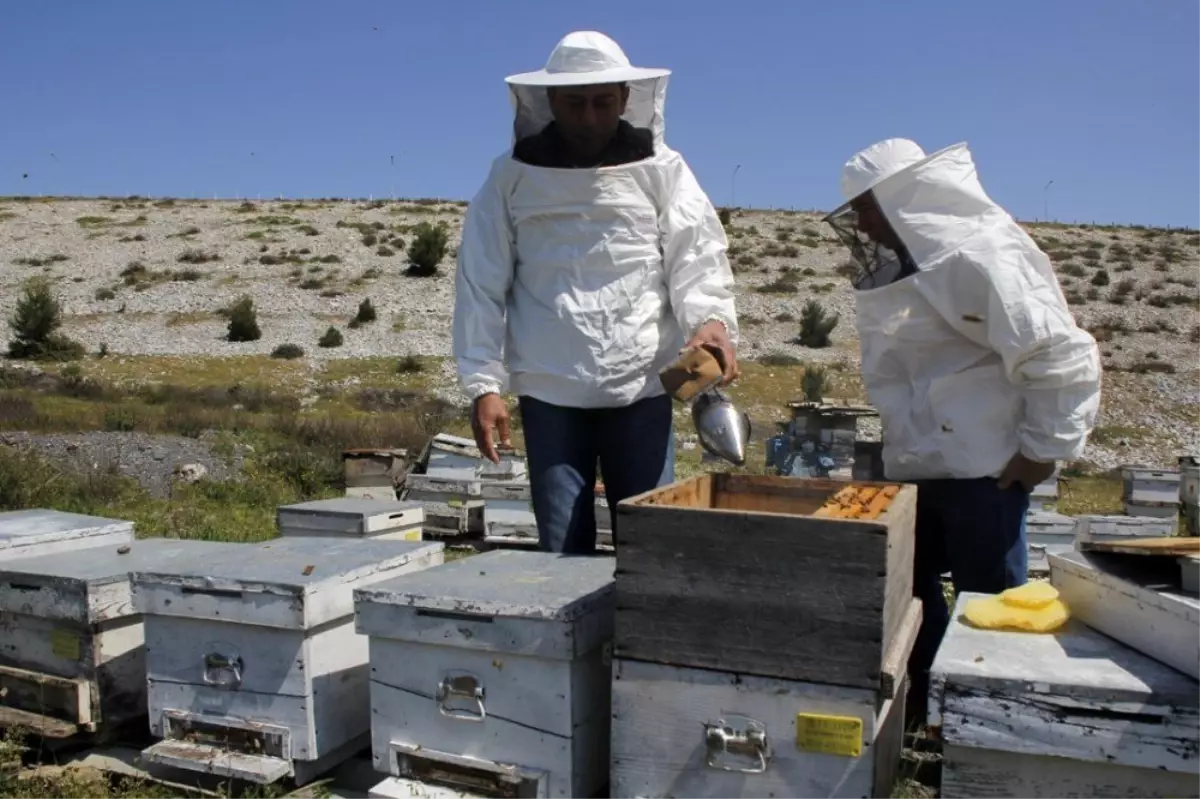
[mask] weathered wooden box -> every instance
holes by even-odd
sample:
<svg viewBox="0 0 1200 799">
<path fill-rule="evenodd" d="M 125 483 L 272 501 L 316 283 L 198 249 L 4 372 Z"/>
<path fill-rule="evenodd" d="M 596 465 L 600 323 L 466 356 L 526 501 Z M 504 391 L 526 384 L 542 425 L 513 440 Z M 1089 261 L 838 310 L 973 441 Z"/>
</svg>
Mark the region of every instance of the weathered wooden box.
<svg viewBox="0 0 1200 799">
<path fill-rule="evenodd" d="M 161 739 L 141 754 L 149 764 L 267 783 L 289 776 L 302 784 L 368 744 L 370 724 L 367 638 L 354 632 L 353 589 L 443 562 L 443 543 L 298 537 L 241 545 L 237 552 L 132 574 L 134 608 L 144 614 L 150 733 Z"/>
<path fill-rule="evenodd" d="M 1074 616 L 1099 631 L 1196 679 L 1200 679 L 1200 599 L 1182 593 L 1180 567 L 1174 557 L 1124 556 L 1109 553 L 1073 551 L 1050 556 L 1050 580 Z"/>
<path fill-rule="evenodd" d="M 0 512 L 0 560 L 49 554 L 97 546 L 116 546 L 131 543 L 135 538 L 133 522 L 39 508 Z"/>
<path fill-rule="evenodd" d="M 1082 543 L 1097 541 L 1143 537 L 1148 538 L 1166 537 L 1172 535 L 1175 525 L 1174 520 L 1149 517 L 1114 515 L 1084 515 L 1075 517 L 1074 541 L 1076 548 Z"/>
<path fill-rule="evenodd" d="M 446 434 L 438 434 L 429 443 L 422 459 L 425 473 L 431 476 L 465 479 L 520 479 L 525 477 L 527 470 L 525 459 L 513 449 L 498 448 L 500 463 L 494 464 L 483 456 L 473 440 Z"/>
<path fill-rule="evenodd" d="M 376 770 L 393 776 L 513 796 L 581 797 L 594 796 L 607 780 L 611 678 L 610 647 L 613 618 L 613 559 L 516 550 L 495 550 L 355 591 L 358 630 L 370 637 L 372 744 Z"/>
<path fill-rule="evenodd" d="M 1112 797 L 1157 796 L 1194 797 L 1200 792 L 1200 761 L 1197 757 L 1200 696 L 1197 681 L 1127 647 L 1073 619 L 1053 635 L 973 629 L 961 617 L 966 602 L 981 595 L 960 594 L 954 615 L 931 670 L 929 725 L 937 730 L 943 743 L 942 797 Z"/>
<path fill-rule="evenodd" d="M 404 501 L 420 503 L 424 509 L 425 519 L 424 531 L 427 537 L 481 537 L 484 530 L 484 513 L 485 503 L 479 492 L 480 481 L 472 477 L 420 474 L 410 474 L 406 478 L 402 494 Z"/>
<path fill-rule="evenodd" d="M 421 529 L 425 517 L 424 508 L 420 503 L 339 497 L 280 506 L 277 510 L 277 526 L 281 536 L 345 536 L 353 538 L 373 538 L 417 541 L 421 540 Z"/>
<path fill-rule="evenodd" d="M 146 714 L 145 669 L 142 620 L 132 607 L 129 571 L 164 566 L 181 561 L 191 562 L 240 547 L 233 543 L 147 539 L 139 541 L 31 557 L 14 558 L 0 562 L 0 727 L 20 725 L 47 739 L 87 738 L 100 741 Z"/>
<path fill-rule="evenodd" d="M 620 541 L 617 547 L 615 655 L 621 658 L 864 688 L 880 688 L 883 660 L 910 607 L 916 487 L 908 485 L 714 474 L 689 479 L 628 499 L 618 506 Z M 880 507 L 855 519 L 813 515 L 839 491 L 869 489 L 881 490 Z"/>
<path fill-rule="evenodd" d="M 1179 457 L 1180 481 L 1179 493 L 1184 519 L 1186 534 L 1190 536 L 1200 536 L 1200 457 L 1193 455 Z"/>
<path fill-rule="evenodd" d="M 1049 567 L 1047 557 L 1048 553 L 1069 550 L 1074 546 L 1076 523 L 1073 518 L 1053 511 L 1035 510 L 1027 513 L 1026 520 L 1028 556 L 1028 573 L 1036 575 L 1044 575 L 1048 573 Z"/>
<path fill-rule="evenodd" d="M 890 797 L 902 748 L 905 686 L 903 675 L 894 699 L 879 701 L 877 691 L 627 660 L 615 659 L 613 667 L 611 797 Z"/>
</svg>

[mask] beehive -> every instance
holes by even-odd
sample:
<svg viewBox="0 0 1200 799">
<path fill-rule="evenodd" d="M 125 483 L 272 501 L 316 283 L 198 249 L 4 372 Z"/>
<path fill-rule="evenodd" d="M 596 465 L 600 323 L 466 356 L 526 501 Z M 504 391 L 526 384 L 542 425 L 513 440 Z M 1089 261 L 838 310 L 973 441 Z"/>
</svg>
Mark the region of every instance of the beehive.
<svg viewBox="0 0 1200 799">
<path fill-rule="evenodd" d="M 134 522 L 39 508 L 4 512 L 0 513 L 0 560 L 50 554 L 97 546 L 130 544 L 134 538 Z"/>
<path fill-rule="evenodd" d="M 617 506 L 621 540 L 617 550 L 615 655 L 622 658 L 878 690 L 887 679 L 880 667 L 913 602 L 911 580 L 916 490 L 914 486 L 721 474 L 694 477 L 629 499 Z"/>
</svg>

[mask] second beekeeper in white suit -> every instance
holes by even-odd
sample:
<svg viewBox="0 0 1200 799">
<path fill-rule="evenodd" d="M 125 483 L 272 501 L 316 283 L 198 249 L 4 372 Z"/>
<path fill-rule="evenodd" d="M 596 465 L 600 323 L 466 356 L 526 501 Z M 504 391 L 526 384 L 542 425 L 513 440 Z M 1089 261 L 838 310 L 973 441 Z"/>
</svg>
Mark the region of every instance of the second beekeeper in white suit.
<svg viewBox="0 0 1200 799">
<path fill-rule="evenodd" d="M 847 202 L 826 219 L 848 245 L 858 270 L 854 291 L 864 384 L 881 417 L 885 477 L 918 485 L 913 594 L 923 601 L 923 624 L 909 664 L 914 692 L 908 706 L 919 715 L 925 703 L 928 671 L 949 620 L 940 577 L 949 571 L 955 590 L 994 594 L 1027 582 L 1026 516 L 1032 489 L 1052 475 L 1057 462 L 1079 459 L 1098 415 L 1101 373 L 1096 341 L 1075 323 L 1048 258 L 1015 220 L 985 193 L 966 144 L 953 145 L 928 156 L 910 139 L 887 139 L 855 155 L 842 168 L 842 193 Z"/>
<path fill-rule="evenodd" d="M 481 451 L 495 459 L 493 430 L 503 442 L 509 435 L 505 391 L 517 395 L 525 438 L 533 507 L 543 550 L 588 554 L 596 547 L 595 490 L 598 464 L 611 509 L 623 499 L 674 479 L 672 404 L 657 376 L 687 345 L 708 344 L 723 353 L 726 383 L 736 377 L 737 324 L 726 237 L 715 210 L 683 158 L 664 143 L 664 112 L 668 70 L 634 67 L 614 40 L 597 32 L 575 32 L 560 40 L 543 69 L 507 78 L 514 114 L 513 147 L 494 161 L 489 175 L 467 210 L 459 252 L 453 330 L 453 349 L 461 385 L 472 401 L 472 425 Z"/>
</svg>

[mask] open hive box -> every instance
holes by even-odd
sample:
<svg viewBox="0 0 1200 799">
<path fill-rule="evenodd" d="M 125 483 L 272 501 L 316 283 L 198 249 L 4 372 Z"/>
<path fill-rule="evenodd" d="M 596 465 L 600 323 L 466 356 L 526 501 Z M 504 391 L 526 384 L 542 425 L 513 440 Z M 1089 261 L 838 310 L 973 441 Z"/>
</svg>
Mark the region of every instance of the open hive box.
<svg viewBox="0 0 1200 799">
<path fill-rule="evenodd" d="M 911 585 L 916 488 L 907 485 L 713 473 L 685 480 L 628 499 L 619 504 L 614 655 L 621 658 L 853 687 L 876 688 L 889 696 L 904 667 L 921 613 Z"/>
</svg>

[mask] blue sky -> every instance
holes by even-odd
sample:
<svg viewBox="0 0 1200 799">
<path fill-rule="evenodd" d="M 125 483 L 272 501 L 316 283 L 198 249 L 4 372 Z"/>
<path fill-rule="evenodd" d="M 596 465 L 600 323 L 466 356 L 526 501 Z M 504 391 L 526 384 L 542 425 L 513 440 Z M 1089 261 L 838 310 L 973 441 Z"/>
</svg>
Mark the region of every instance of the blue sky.
<svg viewBox="0 0 1200 799">
<path fill-rule="evenodd" d="M 671 67 L 666 140 L 686 158 L 716 203 L 788 208 L 830 208 L 838 204 L 839 168 L 857 150 L 887 136 L 913 137 L 928 151 L 965 139 L 971 144 L 986 190 L 1018 217 L 1068 220 L 1190 226 L 1200 225 L 1200 5 L 1194 0 L 1016 0 L 989 2 L 934 0 L 664 2 L 538 0 L 409 2 L 374 0 L 2 0 L 0 21 L 0 193 L 81 195 L 470 197 L 509 140 L 510 113 L 502 77 L 541 66 L 558 38 L 572 29 L 600 29 L 617 39 L 635 64 Z"/>
</svg>

